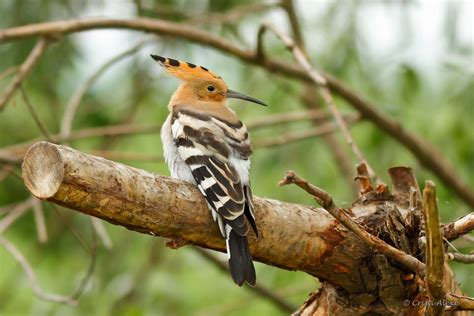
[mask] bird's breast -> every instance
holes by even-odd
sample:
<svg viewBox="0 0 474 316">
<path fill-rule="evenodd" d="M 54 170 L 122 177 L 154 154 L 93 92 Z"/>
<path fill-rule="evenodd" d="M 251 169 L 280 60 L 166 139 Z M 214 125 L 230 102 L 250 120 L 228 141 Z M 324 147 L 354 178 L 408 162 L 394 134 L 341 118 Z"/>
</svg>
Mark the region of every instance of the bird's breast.
<svg viewBox="0 0 474 316">
<path fill-rule="evenodd" d="M 178 152 L 176 144 L 173 138 L 172 132 L 172 128 L 171 124 L 172 118 L 171 114 L 170 114 L 163 125 L 161 129 L 161 138 L 163 146 L 164 157 L 170 171 L 171 177 L 178 179 L 191 183 L 196 184 L 195 180 L 189 167 L 181 157 Z"/>
</svg>

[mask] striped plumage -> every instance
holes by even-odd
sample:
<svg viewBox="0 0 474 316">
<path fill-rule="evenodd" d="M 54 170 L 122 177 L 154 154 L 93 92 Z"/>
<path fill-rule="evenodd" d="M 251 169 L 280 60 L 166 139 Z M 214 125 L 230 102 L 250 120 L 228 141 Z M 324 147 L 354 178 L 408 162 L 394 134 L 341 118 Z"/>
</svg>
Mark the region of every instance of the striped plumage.
<svg viewBox="0 0 474 316">
<path fill-rule="evenodd" d="M 162 127 L 161 134 L 165 158 L 171 173 L 172 177 L 196 184 L 207 201 L 214 220 L 218 223 L 221 234 L 226 239 L 229 258 L 229 265 L 233 280 L 241 286 L 245 281 L 255 286 L 256 276 L 247 241 L 248 222 L 257 236 L 258 234 L 254 216 L 249 176 L 251 145 L 246 127 L 226 104 L 226 98 L 238 98 L 265 105 L 260 101 L 228 89 L 224 81 L 204 67 L 159 56 L 151 55 L 170 74 L 182 80 L 181 85 L 172 97 L 168 106 L 170 113 Z"/>
</svg>

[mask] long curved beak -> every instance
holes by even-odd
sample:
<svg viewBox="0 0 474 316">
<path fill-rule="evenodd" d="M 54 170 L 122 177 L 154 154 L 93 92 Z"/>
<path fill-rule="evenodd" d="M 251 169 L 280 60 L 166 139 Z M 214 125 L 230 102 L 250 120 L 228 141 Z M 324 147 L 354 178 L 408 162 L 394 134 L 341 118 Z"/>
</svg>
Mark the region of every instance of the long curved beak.
<svg viewBox="0 0 474 316">
<path fill-rule="evenodd" d="M 259 104 L 264 106 L 268 106 L 265 103 L 257 99 L 246 95 L 232 90 L 228 90 L 228 92 L 224 95 L 229 98 L 234 98 L 248 101 Z"/>
</svg>

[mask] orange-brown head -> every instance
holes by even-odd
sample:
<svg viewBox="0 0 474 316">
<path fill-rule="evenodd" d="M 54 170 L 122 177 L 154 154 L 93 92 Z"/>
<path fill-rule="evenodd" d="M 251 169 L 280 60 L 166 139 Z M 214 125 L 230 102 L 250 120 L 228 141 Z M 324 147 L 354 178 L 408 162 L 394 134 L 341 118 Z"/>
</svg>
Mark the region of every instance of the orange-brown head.
<svg viewBox="0 0 474 316">
<path fill-rule="evenodd" d="M 236 98 L 267 106 L 266 104 L 259 100 L 249 96 L 228 89 L 226 84 L 221 77 L 216 75 L 203 66 L 197 66 L 191 63 L 163 57 L 154 54 L 150 56 L 161 65 L 165 69 L 166 73 L 181 80 L 182 83 L 175 94 L 173 98 L 182 102 L 184 100 L 195 101 L 216 102 L 224 104 L 227 98 Z"/>
</svg>

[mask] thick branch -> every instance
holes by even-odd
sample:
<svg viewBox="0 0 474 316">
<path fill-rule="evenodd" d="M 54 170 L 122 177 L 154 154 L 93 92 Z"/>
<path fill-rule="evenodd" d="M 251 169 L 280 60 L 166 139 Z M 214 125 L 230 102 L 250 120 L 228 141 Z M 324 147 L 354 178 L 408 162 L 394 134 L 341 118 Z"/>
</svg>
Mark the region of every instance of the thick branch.
<svg viewBox="0 0 474 316">
<path fill-rule="evenodd" d="M 129 29 L 177 37 L 212 47 L 235 56 L 244 61 L 264 68 L 269 71 L 311 82 L 310 76 L 302 69 L 286 62 L 268 58 L 262 58 L 261 54 L 235 46 L 232 42 L 208 32 L 198 30 L 195 27 L 153 19 L 141 18 L 127 20 L 103 18 L 91 18 L 65 21 L 49 22 L 16 27 L 0 31 L 0 42 L 3 42 L 43 35 L 52 36 L 59 36 L 71 33 L 95 29 L 110 28 Z M 421 163 L 435 174 L 459 195 L 465 202 L 474 208 L 474 193 L 460 178 L 452 166 L 436 148 L 419 136 L 404 129 L 397 120 L 380 111 L 376 105 L 363 98 L 344 84 L 328 74 L 323 74 L 331 91 L 338 94 L 362 114 L 363 118 L 370 120 L 379 128 L 384 131 L 409 149 Z"/>
<path fill-rule="evenodd" d="M 207 204 L 196 187 L 187 183 L 151 173 L 80 152 L 67 147 L 45 142 L 39 142 L 31 147 L 25 155 L 23 166 L 23 178 L 27 187 L 35 196 L 108 221 L 139 232 L 171 238 L 179 244 L 187 243 L 225 252 L 225 243 L 210 215 Z M 257 260 L 271 265 L 287 269 L 304 271 L 315 276 L 321 276 L 337 284 L 355 290 L 361 290 L 362 282 L 358 275 L 354 277 L 341 279 L 341 274 L 333 274 L 328 267 L 334 264 L 346 266 L 361 258 L 368 249 L 354 241 L 352 237 L 346 236 L 347 231 L 335 222 L 329 214 L 321 209 L 267 199 L 255 198 L 256 219 L 260 233 L 258 240 L 251 234 L 249 241 L 252 256 Z M 347 245 L 356 252 L 350 256 L 332 253 L 335 247 Z"/>
</svg>

